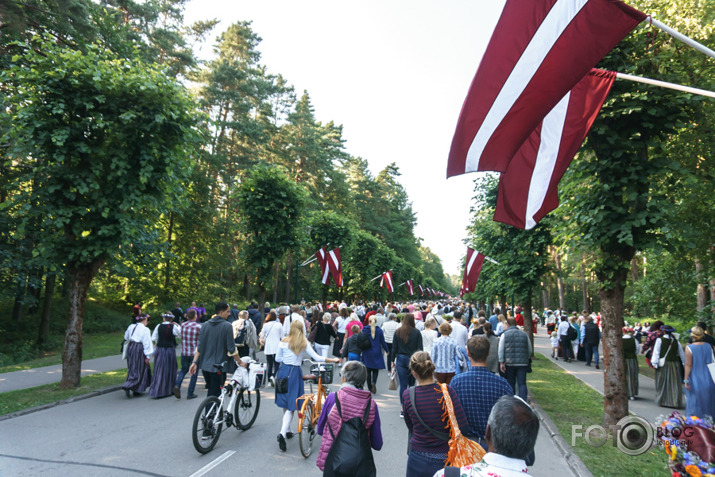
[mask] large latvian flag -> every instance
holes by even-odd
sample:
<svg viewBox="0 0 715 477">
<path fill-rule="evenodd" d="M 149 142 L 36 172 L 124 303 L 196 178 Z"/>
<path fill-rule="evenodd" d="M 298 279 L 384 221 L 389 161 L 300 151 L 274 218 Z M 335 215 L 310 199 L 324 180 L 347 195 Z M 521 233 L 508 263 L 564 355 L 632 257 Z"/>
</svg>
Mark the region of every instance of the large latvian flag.
<svg viewBox="0 0 715 477">
<path fill-rule="evenodd" d="M 518 151 L 505 172 L 501 174 L 494 220 L 523 229 L 531 229 L 548 213 L 559 205 L 557 186 L 585 138 L 611 88 L 616 76 L 614 72 L 592 69 L 554 108 L 544 119 Z"/>
<path fill-rule="evenodd" d="M 470 247 L 468 247 L 464 274 L 462 284 L 463 282 L 463 288 L 466 293 L 475 291 L 479 275 L 485 259 L 484 255 L 474 250 Z"/>
<path fill-rule="evenodd" d="M 343 287 L 343 281 L 340 250 L 339 248 L 336 248 L 327 253 L 327 257 L 328 267 L 334 280 L 337 287 Z"/>
<path fill-rule="evenodd" d="M 646 18 L 645 14 L 617 0 L 507 0 L 504 8 L 471 85 L 461 111 L 449 154 L 447 177 L 475 171 L 504 171 L 521 146 L 558 102 L 626 35 L 640 22 Z"/>
<path fill-rule="evenodd" d="M 328 255 L 324 246 L 315 254 L 318 263 L 321 269 L 321 283 L 325 285 L 329 285 L 330 281 L 330 268 L 328 262 Z"/>
<path fill-rule="evenodd" d="M 392 275 L 392 271 L 387 271 L 382 274 L 382 275 L 380 283 L 380 287 L 383 287 L 383 284 L 385 284 L 389 293 L 393 293 L 394 291 L 393 279 Z"/>
<path fill-rule="evenodd" d="M 425 292 L 424 294 L 424 287 L 422 285 L 418 285 L 419 294 L 420 296 L 424 296 Z"/>
<path fill-rule="evenodd" d="M 413 280 L 411 279 L 405 282 L 408 292 L 408 293 L 410 296 L 414 295 L 414 289 Z"/>
</svg>

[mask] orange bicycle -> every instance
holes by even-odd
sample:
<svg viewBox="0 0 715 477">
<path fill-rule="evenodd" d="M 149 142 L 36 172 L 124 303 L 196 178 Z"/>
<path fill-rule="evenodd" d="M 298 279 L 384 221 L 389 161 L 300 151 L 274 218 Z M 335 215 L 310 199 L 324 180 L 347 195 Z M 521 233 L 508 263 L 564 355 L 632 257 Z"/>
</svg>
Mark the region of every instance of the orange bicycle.
<svg viewBox="0 0 715 477">
<path fill-rule="evenodd" d="M 333 364 L 328 364 L 305 359 L 304 362 L 311 362 L 310 374 L 303 376 L 303 380 L 310 382 L 310 392 L 299 397 L 296 401 L 296 408 L 300 409 L 298 413 L 298 424 L 297 431 L 299 439 L 300 450 L 303 456 L 307 458 L 311 455 L 313 448 L 313 442 L 316 435 L 317 423 L 322 410 L 322 406 L 328 393 L 327 384 L 332 384 L 334 367 Z M 314 382 L 318 387 L 317 393 L 313 393 L 313 386 Z M 303 401 L 301 406 L 298 402 Z"/>
</svg>

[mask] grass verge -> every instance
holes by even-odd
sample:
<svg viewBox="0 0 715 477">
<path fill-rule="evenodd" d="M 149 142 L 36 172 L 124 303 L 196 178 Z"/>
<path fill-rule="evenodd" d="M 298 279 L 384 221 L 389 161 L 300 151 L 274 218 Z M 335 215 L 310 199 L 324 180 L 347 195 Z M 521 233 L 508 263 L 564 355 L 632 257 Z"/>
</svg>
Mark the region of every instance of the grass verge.
<svg viewBox="0 0 715 477">
<path fill-rule="evenodd" d="M 88 334 L 83 336 L 83 355 L 82 359 L 85 360 L 120 354 L 120 348 L 124 333 L 122 332 L 116 332 L 112 333 Z M 62 363 L 62 350 L 51 352 L 47 352 L 43 357 L 11 365 L 0 367 L 0 373 L 16 371 L 60 364 Z"/>
<path fill-rule="evenodd" d="M 630 456 L 622 453 L 614 445 L 611 437 L 602 447 L 592 447 L 581 437 L 572 442 L 572 425 L 581 425 L 583 430 L 592 425 L 601 425 L 603 413 L 603 397 L 597 392 L 544 357 L 537 354 L 532 364 L 533 372 L 528 379 L 528 386 L 536 401 L 556 425 L 560 433 L 595 477 L 622 475 L 652 477 L 667 477 L 671 475 L 667 465 L 667 455 L 660 449 L 654 448 L 639 456 Z"/>
<path fill-rule="evenodd" d="M 646 376 L 650 378 L 655 379 L 655 369 L 650 367 L 645 361 L 645 356 L 640 354 L 637 356 L 639 367 L 639 374 Z"/>
<path fill-rule="evenodd" d="M 122 384 L 126 378 L 126 368 L 113 371 L 82 377 L 80 387 L 69 390 L 60 389 L 58 384 L 45 385 L 32 388 L 0 393 L 0 416 L 22 410 L 79 396 L 111 386 Z"/>
</svg>

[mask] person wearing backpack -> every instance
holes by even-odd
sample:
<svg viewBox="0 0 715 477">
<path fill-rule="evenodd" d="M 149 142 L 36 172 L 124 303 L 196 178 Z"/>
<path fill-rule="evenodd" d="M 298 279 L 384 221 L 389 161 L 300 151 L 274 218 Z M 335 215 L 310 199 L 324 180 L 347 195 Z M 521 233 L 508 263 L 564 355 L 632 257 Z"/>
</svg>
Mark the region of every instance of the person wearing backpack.
<svg viewBox="0 0 715 477">
<path fill-rule="evenodd" d="M 344 345 L 341 357 L 350 361 L 361 361 L 363 350 L 369 348 L 370 344 L 369 337 L 366 335 L 361 338 L 362 334 L 358 325 L 354 325 L 349 329 L 353 334 L 347 340 Z"/>
<path fill-rule="evenodd" d="M 349 361 L 343 368 L 341 374 L 341 388 L 336 392 L 329 394 L 324 403 L 317 427 L 317 433 L 323 436 L 316 464 L 325 476 L 376 476 L 376 470 L 371 448 L 379 451 L 383 445 L 378 407 L 368 391 L 362 389 L 367 377 L 367 370 L 363 364 L 357 361 Z"/>
<path fill-rule="evenodd" d="M 238 315 L 238 319 L 232 323 L 234 340 L 238 351 L 238 356 L 241 357 L 249 356 L 249 349 L 255 349 L 258 345 L 256 328 L 249 315 L 248 311 L 243 310 Z"/>
</svg>

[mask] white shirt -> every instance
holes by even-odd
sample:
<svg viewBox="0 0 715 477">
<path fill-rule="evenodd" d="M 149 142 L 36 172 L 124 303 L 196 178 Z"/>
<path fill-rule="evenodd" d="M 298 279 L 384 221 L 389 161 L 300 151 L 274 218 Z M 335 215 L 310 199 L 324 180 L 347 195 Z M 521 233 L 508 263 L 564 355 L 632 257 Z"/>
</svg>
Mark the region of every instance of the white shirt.
<svg viewBox="0 0 715 477">
<path fill-rule="evenodd" d="M 532 477 L 528 472 L 528 469 L 524 460 L 511 458 L 498 454 L 489 452 L 485 455 L 481 462 L 462 467 L 460 469 L 459 475 L 469 477 Z M 444 468 L 435 473 L 433 477 L 444 477 Z"/>
<path fill-rule="evenodd" d="M 265 324 L 264 325 L 259 336 L 265 341 L 264 348 L 264 353 L 267 355 L 274 355 L 277 353 L 279 344 L 282 337 L 283 329 L 281 323 L 278 321 L 272 321 Z"/>
<path fill-rule="evenodd" d="M 154 328 L 151 338 L 153 342 L 157 342 L 158 340 L 158 331 L 161 324 L 168 323 L 173 324 L 172 328 L 172 332 L 174 336 L 181 338 L 181 332 L 180 325 L 174 323 L 170 321 L 168 322 L 164 322 Z"/>
<path fill-rule="evenodd" d="M 132 341 L 142 343 L 145 356 L 149 357 L 153 354 L 154 350 L 150 333 L 148 328 L 141 323 L 137 323 L 128 327 L 123 338 L 128 341 Z"/>
<path fill-rule="evenodd" d="M 424 321 L 418 320 L 415 321 L 415 326 L 417 330 L 422 331 L 425 329 L 425 325 Z"/>
<path fill-rule="evenodd" d="M 561 321 L 558 326 L 557 331 L 558 336 L 567 336 L 569 327 L 570 327 L 570 324 L 567 319 L 566 321 Z"/>
<path fill-rule="evenodd" d="M 326 359 L 315 352 L 306 340 L 306 348 L 297 357 L 293 351 L 288 347 L 288 343 L 281 341 L 276 354 L 276 361 L 288 365 L 299 366 L 302 364 L 303 354 L 307 352 L 310 357 L 315 361 L 321 362 L 325 362 Z"/>
<path fill-rule="evenodd" d="M 392 343 L 394 337 L 395 331 L 399 328 L 400 324 L 393 320 L 385 322 L 382 328 L 384 336 L 386 343 Z"/>
<path fill-rule="evenodd" d="M 450 322 L 452 329 L 451 337 L 454 339 L 461 348 L 466 349 L 467 342 L 468 338 L 468 331 L 466 327 L 460 323 L 456 322 Z"/>
<path fill-rule="evenodd" d="M 283 325 L 283 338 L 289 334 L 290 328 L 292 321 L 298 321 L 302 324 L 304 333 L 307 337 L 305 321 L 302 315 L 295 313 L 291 313 L 290 315 L 285 317 Z"/>
<path fill-rule="evenodd" d="M 335 320 L 335 322 L 337 329 L 336 328 L 337 333 L 346 333 L 346 328 L 347 324 L 351 321 L 349 318 L 345 318 L 341 316 L 338 316 Z"/>
<path fill-rule="evenodd" d="M 376 325 L 381 328 L 383 328 L 382 327 L 386 320 L 386 316 L 383 314 L 378 313 L 372 316 L 374 316 L 376 320 Z"/>
<path fill-rule="evenodd" d="M 432 349 L 434 342 L 437 338 L 438 334 L 436 330 L 432 329 L 426 329 L 421 332 L 422 336 L 423 347 L 423 351 L 427 352 L 431 354 Z"/>
<path fill-rule="evenodd" d="M 664 356 L 667 354 L 668 350 L 671 345 L 677 348 L 679 356 L 683 365 L 685 364 L 686 358 L 683 348 L 677 340 L 673 343 L 667 334 L 656 340 L 651 359 L 651 363 L 655 369 L 659 366 L 659 362 L 661 351 L 662 351 Z"/>
</svg>

